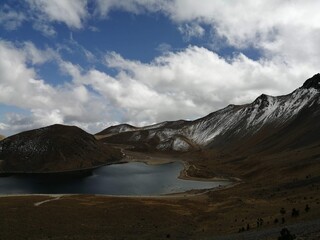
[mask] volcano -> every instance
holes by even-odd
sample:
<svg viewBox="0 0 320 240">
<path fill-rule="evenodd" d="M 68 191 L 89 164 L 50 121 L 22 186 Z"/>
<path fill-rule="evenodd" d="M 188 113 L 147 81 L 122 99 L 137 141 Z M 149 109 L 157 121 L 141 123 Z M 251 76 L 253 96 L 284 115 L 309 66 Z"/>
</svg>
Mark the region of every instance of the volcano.
<svg viewBox="0 0 320 240">
<path fill-rule="evenodd" d="M 184 121 L 184 120 L 165 122 L 145 127 L 136 127 L 124 124 L 110 127 L 95 135 L 103 142 L 108 143 L 126 144 L 133 146 L 136 150 L 143 151 L 180 151 L 184 152 L 205 149 L 217 149 L 223 151 L 242 152 L 281 151 L 290 148 L 302 147 L 320 143 L 320 74 L 316 74 L 305 82 L 301 87 L 286 95 L 276 97 L 263 94 L 256 98 L 252 103 L 241 105 L 230 105 L 206 116 L 193 121 Z"/>
</svg>

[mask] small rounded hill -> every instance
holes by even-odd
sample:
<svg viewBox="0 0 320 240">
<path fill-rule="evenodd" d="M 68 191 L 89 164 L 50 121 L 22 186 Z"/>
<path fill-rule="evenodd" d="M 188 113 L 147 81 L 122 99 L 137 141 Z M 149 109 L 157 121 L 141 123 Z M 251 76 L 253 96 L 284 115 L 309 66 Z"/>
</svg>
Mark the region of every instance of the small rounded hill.
<svg viewBox="0 0 320 240">
<path fill-rule="evenodd" d="M 75 126 L 53 125 L 46 127 L 24 132 L 8 137 L 0 142 L 0 171 L 7 173 L 22 173 L 24 172 L 31 173 L 35 172 L 40 173 L 50 172 L 69 171 L 92 168 L 110 162 L 114 162 L 122 157 L 120 151 L 97 141 L 92 135 Z"/>
</svg>

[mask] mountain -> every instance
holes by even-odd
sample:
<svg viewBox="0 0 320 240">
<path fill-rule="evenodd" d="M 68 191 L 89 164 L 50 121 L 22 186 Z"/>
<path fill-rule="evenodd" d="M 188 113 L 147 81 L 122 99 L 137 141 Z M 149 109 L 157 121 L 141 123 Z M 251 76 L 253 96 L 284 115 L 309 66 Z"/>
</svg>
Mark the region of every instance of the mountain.
<svg viewBox="0 0 320 240">
<path fill-rule="evenodd" d="M 103 133 L 113 133 L 103 137 L 98 133 L 102 142 L 109 143 L 118 143 L 132 145 L 138 150 L 145 151 L 186 151 L 204 149 L 216 149 L 236 152 L 251 151 L 270 151 L 299 146 L 303 146 L 320 142 L 320 100 L 320 74 L 316 74 L 305 82 L 302 86 L 291 93 L 286 95 L 275 97 L 262 94 L 256 100 L 249 104 L 239 105 L 230 105 L 225 108 L 193 121 L 184 121 L 182 120 L 162 123 L 150 126 L 137 128 L 138 127 L 123 128 L 124 125 L 114 126 L 104 130 Z"/>
<path fill-rule="evenodd" d="M 182 152 L 204 150 L 216 150 L 220 152 L 231 152 L 235 155 L 248 156 L 257 153 L 266 152 L 280 152 L 305 147 L 320 146 L 320 74 L 316 74 L 305 82 L 302 86 L 291 93 L 286 95 L 275 97 L 262 94 L 252 103 L 241 105 L 230 105 L 225 108 L 193 121 L 178 120 L 164 122 L 144 127 L 135 127 L 131 125 L 125 124 L 110 127 L 98 133 L 94 136 L 76 127 L 70 126 L 56 125 L 25 132 L 6 138 L 0 142 L 0 171 L 5 172 L 43 172 L 72 170 L 89 168 L 120 159 L 123 155 L 120 151 L 112 147 L 107 143 L 131 145 L 138 151 L 175 151 Z"/>
<path fill-rule="evenodd" d="M 5 137 L 6 136 L 0 135 L 0 141 L 4 139 Z"/>
<path fill-rule="evenodd" d="M 139 128 L 128 124 L 119 124 L 121 125 L 113 126 L 112 126 L 96 134 L 95 133 L 96 138 L 100 139 L 101 138 L 107 137 L 123 132 L 125 132 L 139 130 Z"/>
<path fill-rule="evenodd" d="M 8 137 L 0 142 L 0 169 L 4 172 L 49 172 L 75 170 L 89 168 L 110 162 L 116 161 L 122 157 L 120 151 L 99 142 L 90 134 L 75 126 L 54 125 L 42 128 L 25 132 Z"/>
<path fill-rule="evenodd" d="M 178 121 L 168 121 L 157 124 L 147 126 L 143 127 L 137 127 L 127 124 L 122 124 L 114 126 L 109 127 L 106 129 L 100 132 L 95 134 L 96 137 L 102 138 L 107 137 L 121 133 L 125 132 L 129 132 L 141 130 L 148 130 L 157 129 L 161 127 L 170 128 L 179 128 L 179 126 L 188 121 L 180 120 Z"/>
</svg>

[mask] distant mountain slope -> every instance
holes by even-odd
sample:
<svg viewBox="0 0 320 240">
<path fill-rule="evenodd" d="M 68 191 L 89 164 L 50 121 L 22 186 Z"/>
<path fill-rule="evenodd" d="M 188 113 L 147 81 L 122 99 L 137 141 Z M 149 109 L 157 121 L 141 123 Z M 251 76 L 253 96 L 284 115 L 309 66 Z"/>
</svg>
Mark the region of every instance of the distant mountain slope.
<svg viewBox="0 0 320 240">
<path fill-rule="evenodd" d="M 290 145 L 309 144 L 319 140 L 320 132 L 319 124 L 320 122 L 320 74 L 316 74 L 305 82 L 302 87 L 299 88 L 287 95 L 275 97 L 263 94 L 250 104 L 240 105 L 230 105 L 223 109 L 212 113 L 202 118 L 192 121 L 182 121 L 166 122 L 155 125 L 156 127 L 131 128 L 101 139 L 104 142 L 130 144 L 141 150 L 164 150 L 185 151 L 203 148 L 236 149 L 241 150 L 250 148 L 258 150 L 263 148 L 267 145 L 272 145 L 280 147 L 281 143 Z M 117 125 L 112 128 L 117 130 Z"/>
<path fill-rule="evenodd" d="M 5 137 L 6 136 L 0 135 L 0 141 L 4 139 Z"/>
<path fill-rule="evenodd" d="M 168 121 L 152 125 L 141 127 L 136 127 L 129 124 L 122 124 L 114 126 L 109 127 L 100 132 L 99 132 L 94 135 L 98 138 L 101 138 L 106 137 L 125 132 L 129 132 L 141 130 L 149 130 L 156 129 L 164 127 L 165 128 L 178 128 L 182 125 L 181 124 L 188 122 L 189 121 L 182 120 L 178 120 L 180 121 Z"/>
<path fill-rule="evenodd" d="M 9 137 L 0 142 L 0 158 L 1 168 L 3 172 L 44 172 L 57 171 L 74 170 L 94 167 L 109 162 L 115 161 L 121 158 L 121 154 L 119 151 L 100 143 L 91 135 L 77 127 L 60 125 L 52 125 L 47 127 L 21 133 Z"/>
<path fill-rule="evenodd" d="M 97 136 L 109 136 L 123 132 L 125 132 L 139 130 L 139 128 L 128 124 L 119 124 L 121 125 L 112 126 L 94 135 Z"/>
</svg>

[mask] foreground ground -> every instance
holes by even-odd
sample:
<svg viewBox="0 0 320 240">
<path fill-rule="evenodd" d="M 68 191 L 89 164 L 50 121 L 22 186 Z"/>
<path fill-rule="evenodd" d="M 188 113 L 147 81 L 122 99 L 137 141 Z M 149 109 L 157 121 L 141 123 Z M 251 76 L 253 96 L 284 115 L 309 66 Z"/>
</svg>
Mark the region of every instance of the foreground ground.
<svg viewBox="0 0 320 240">
<path fill-rule="evenodd" d="M 212 152 L 197 152 L 190 154 L 176 156 L 172 155 L 168 156 L 153 155 L 151 159 L 184 159 L 189 167 L 188 175 L 199 177 L 205 177 L 224 176 L 240 178 L 242 181 L 234 187 L 206 192 L 202 194 L 182 194 L 175 196 L 148 198 L 138 197 L 134 198 L 85 195 L 70 195 L 57 198 L 57 196 L 34 196 L 0 197 L 0 239 L 122 239 L 277 239 L 280 230 L 286 226 L 301 239 L 320 239 L 320 174 L 319 159 L 316 153 L 320 151 L 318 146 L 308 151 L 308 155 L 298 152 L 289 152 L 276 155 L 256 156 L 245 158 L 230 156 L 219 156 Z M 300 212 L 292 216 L 292 208 Z M 142 156 L 133 154 L 133 160 Z M 261 227 L 257 227 L 257 219 Z M 238 233 L 243 228 L 244 232 Z"/>
</svg>

